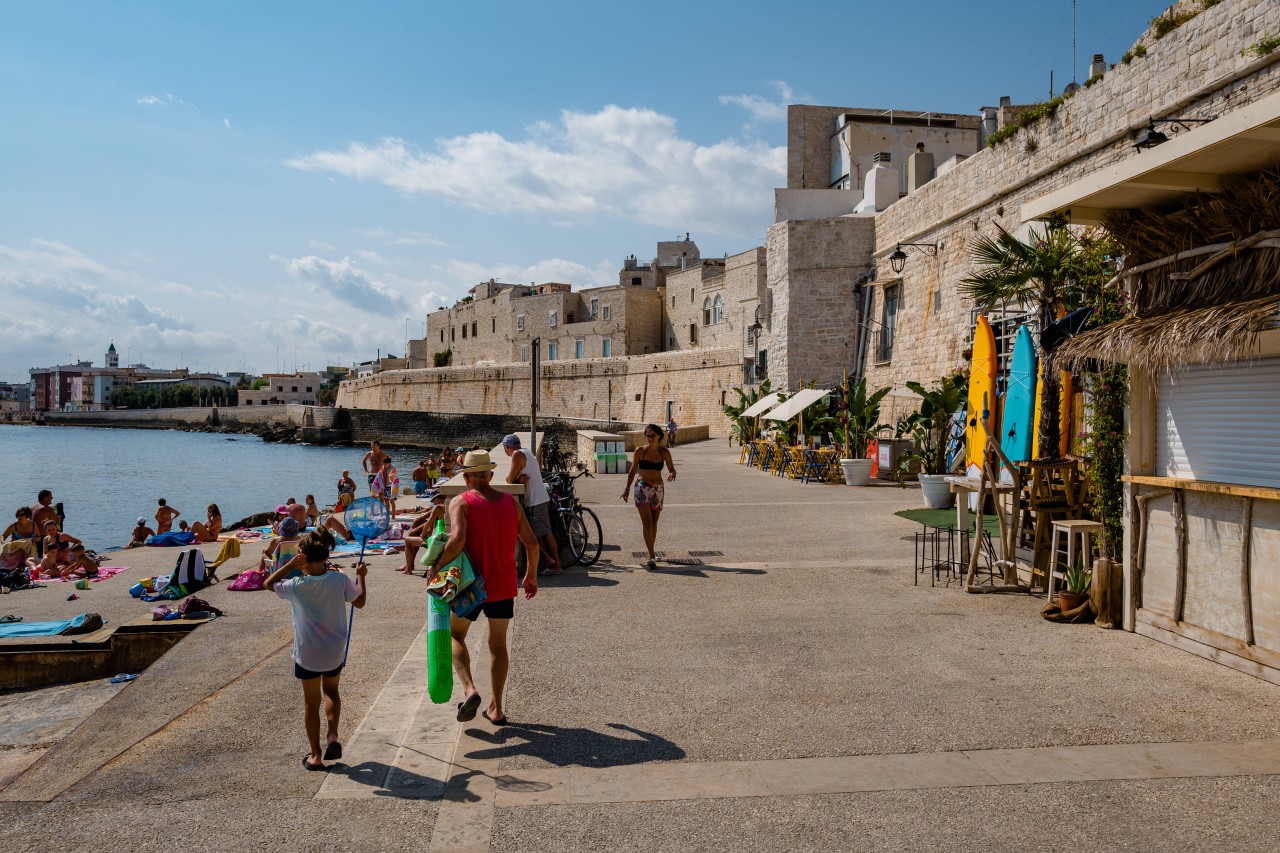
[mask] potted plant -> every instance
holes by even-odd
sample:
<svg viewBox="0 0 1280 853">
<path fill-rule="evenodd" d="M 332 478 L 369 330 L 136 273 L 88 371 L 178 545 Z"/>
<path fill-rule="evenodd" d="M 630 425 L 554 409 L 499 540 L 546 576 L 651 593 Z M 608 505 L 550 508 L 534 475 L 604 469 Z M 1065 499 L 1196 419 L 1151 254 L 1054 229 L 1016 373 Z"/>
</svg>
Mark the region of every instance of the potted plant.
<svg viewBox="0 0 1280 853">
<path fill-rule="evenodd" d="M 1078 608 L 1088 597 L 1092 579 L 1092 572 L 1082 566 L 1071 566 L 1066 573 L 1064 578 L 1065 588 L 1058 593 L 1058 600 L 1060 610 L 1064 613 Z"/>
<path fill-rule="evenodd" d="M 898 436 L 912 438 L 912 448 L 900 455 L 896 470 L 899 481 L 915 466 L 919 469 L 918 477 L 926 507 L 942 509 L 953 506 L 954 496 L 944 478 L 950 474 L 948 454 L 951 419 L 965 399 L 967 379 L 962 372 L 940 378 L 932 388 L 926 388 L 917 382 L 908 381 L 905 386 L 922 398 L 920 409 L 906 418 L 898 427 Z"/>
<path fill-rule="evenodd" d="M 867 448 L 878 432 L 885 425 L 879 423 L 881 400 L 891 391 L 888 387 L 877 389 L 868 395 L 865 376 L 853 385 L 845 381 L 840 424 L 837 429 L 843 448 L 843 457 L 839 460 L 847 486 L 864 486 L 869 483 L 872 461 L 867 455 Z"/>
</svg>

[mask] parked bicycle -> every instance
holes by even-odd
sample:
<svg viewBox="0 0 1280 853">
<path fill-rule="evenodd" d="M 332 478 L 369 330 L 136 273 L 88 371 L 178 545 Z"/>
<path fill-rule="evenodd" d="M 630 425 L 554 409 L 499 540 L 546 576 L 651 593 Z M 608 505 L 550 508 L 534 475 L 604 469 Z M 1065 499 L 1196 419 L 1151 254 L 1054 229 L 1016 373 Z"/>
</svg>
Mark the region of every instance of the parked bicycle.
<svg viewBox="0 0 1280 853">
<path fill-rule="evenodd" d="M 580 564 L 589 567 L 597 562 L 603 549 L 602 528 L 598 518 L 592 510 L 582 504 L 576 494 L 574 481 L 584 476 L 590 478 L 594 476 L 583 465 L 576 474 L 565 471 L 556 471 L 544 474 L 544 480 L 553 505 L 551 514 L 553 533 L 563 550 L 567 547 L 571 558 L 565 565 Z"/>
</svg>

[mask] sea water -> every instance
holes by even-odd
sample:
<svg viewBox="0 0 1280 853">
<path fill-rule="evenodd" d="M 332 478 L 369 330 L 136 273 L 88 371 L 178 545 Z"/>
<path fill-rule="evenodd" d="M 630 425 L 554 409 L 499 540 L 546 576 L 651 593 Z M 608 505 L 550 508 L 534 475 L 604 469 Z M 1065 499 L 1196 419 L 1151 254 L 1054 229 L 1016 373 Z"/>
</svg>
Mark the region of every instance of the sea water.
<svg viewBox="0 0 1280 853">
<path fill-rule="evenodd" d="M 311 493 L 321 507 L 336 502 L 338 478 L 347 469 L 357 484 L 357 497 L 368 493 L 361 462 L 367 446 L 331 447 L 266 443 L 256 436 L 155 430 L 48 426 L 0 425 L 0 531 L 13 521 L 14 509 L 35 504 L 38 491 L 47 488 L 53 492 L 53 502 L 64 504 L 66 531 L 99 552 L 121 547 L 129 540 L 138 516 L 144 516 L 153 530 L 158 498 L 163 498 L 189 522 L 205 521 L 208 503 L 219 505 L 225 526 L 251 514 L 272 510 L 291 496 L 301 502 Z M 427 451 L 387 449 L 405 485 L 410 472 Z M 401 506 L 411 505 L 412 497 L 401 497 Z"/>
</svg>

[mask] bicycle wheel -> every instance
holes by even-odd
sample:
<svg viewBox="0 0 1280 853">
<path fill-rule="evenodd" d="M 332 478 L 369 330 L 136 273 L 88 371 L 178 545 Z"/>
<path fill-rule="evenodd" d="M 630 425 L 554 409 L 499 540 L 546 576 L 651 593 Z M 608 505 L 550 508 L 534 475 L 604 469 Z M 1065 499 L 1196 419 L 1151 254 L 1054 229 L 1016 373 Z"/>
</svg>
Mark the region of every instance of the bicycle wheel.
<svg viewBox="0 0 1280 853">
<path fill-rule="evenodd" d="M 583 524 L 586 536 L 580 562 L 585 566 L 593 565 L 599 560 L 603 545 L 601 524 L 595 513 L 587 507 L 580 506 L 577 511 L 577 516 Z"/>
<path fill-rule="evenodd" d="M 571 511 L 565 510 L 561 514 L 566 536 L 566 547 L 561 553 L 568 551 L 570 558 L 566 561 L 562 561 L 562 567 L 566 568 L 583 562 L 583 556 L 587 546 L 588 535 L 586 527 L 582 519 Z"/>
</svg>

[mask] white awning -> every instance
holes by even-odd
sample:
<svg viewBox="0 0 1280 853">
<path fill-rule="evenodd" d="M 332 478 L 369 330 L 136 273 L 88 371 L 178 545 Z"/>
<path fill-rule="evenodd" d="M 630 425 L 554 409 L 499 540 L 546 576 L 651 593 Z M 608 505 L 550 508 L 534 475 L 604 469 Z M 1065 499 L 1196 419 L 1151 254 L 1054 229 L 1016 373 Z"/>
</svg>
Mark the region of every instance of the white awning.
<svg viewBox="0 0 1280 853">
<path fill-rule="evenodd" d="M 741 413 L 740 417 L 754 417 L 763 414 L 778 404 L 779 393 L 773 392 L 760 399 Z"/>
<path fill-rule="evenodd" d="M 764 416 L 765 419 L 781 421 L 788 421 L 819 400 L 831 393 L 828 389 L 803 389 Z"/>
</svg>

